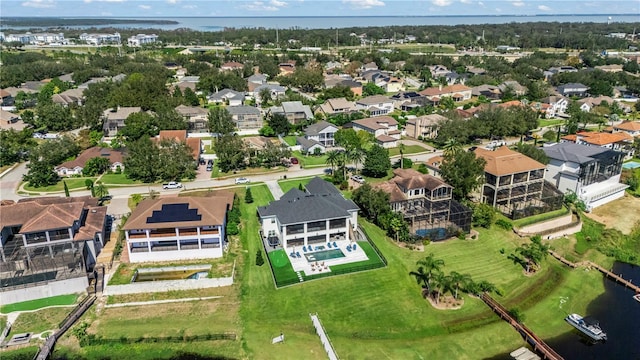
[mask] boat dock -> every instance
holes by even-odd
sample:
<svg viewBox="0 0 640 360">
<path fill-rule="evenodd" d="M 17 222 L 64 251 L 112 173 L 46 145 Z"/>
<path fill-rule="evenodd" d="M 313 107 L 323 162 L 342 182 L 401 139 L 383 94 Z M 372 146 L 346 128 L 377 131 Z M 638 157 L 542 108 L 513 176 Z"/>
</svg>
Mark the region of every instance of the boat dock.
<svg viewBox="0 0 640 360">
<path fill-rule="evenodd" d="M 556 352 L 532 331 L 512 317 L 503 306 L 497 302 L 486 293 L 483 293 L 480 297 L 494 312 L 516 329 L 529 345 L 531 345 L 535 351 L 542 355 L 544 359 L 555 360 L 563 360 L 563 357 Z"/>
<path fill-rule="evenodd" d="M 612 272 L 597 264 L 590 261 L 586 261 L 581 263 L 574 263 L 566 259 L 553 251 L 549 250 L 549 254 L 564 264 L 572 268 L 575 268 L 579 266 L 585 266 L 597 269 L 606 277 L 626 287 L 632 289 L 636 293 L 640 293 L 640 286 L 634 284 L 629 280 L 624 279 L 623 277 Z"/>
</svg>

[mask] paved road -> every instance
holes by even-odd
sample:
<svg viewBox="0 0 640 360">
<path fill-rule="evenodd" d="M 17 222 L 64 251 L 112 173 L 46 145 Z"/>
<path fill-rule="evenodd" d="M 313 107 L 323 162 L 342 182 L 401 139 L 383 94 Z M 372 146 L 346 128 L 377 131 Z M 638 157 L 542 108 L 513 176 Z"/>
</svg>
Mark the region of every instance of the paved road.
<svg viewBox="0 0 640 360">
<path fill-rule="evenodd" d="M 22 175 L 27 173 L 26 163 L 22 163 L 6 174 L 0 179 L 0 200 L 16 200 L 20 197 L 16 194 L 17 188 L 22 180 Z"/>
</svg>

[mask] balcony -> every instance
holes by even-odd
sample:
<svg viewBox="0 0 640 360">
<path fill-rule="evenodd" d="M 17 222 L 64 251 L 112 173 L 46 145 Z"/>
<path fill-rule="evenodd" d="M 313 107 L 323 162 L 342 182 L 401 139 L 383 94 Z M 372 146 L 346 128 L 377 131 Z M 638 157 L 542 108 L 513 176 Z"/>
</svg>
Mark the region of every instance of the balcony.
<svg viewBox="0 0 640 360">
<path fill-rule="evenodd" d="M 179 229 L 179 236 L 197 236 L 198 234 L 198 232 L 196 228 L 192 228 L 190 229 Z"/>
<path fill-rule="evenodd" d="M 147 238 L 146 233 L 139 233 L 131 234 L 130 232 L 129 237 L 129 239 L 145 239 Z"/>
<path fill-rule="evenodd" d="M 200 233 L 202 234 L 200 235 L 217 235 L 219 234 L 219 230 L 217 229 L 206 229 L 208 230 L 201 229 Z M 182 236 L 182 233 L 181 234 Z"/>
<path fill-rule="evenodd" d="M 175 237 L 176 233 L 175 228 L 170 228 L 172 229 L 161 229 L 151 230 L 149 233 L 149 237 L 153 238 L 164 237 Z"/>
</svg>

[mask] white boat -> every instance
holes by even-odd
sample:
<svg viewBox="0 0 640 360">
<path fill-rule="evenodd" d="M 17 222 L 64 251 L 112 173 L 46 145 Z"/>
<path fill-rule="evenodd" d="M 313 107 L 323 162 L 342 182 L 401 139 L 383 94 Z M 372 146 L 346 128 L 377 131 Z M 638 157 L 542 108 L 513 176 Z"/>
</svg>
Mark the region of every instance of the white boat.
<svg viewBox="0 0 640 360">
<path fill-rule="evenodd" d="M 577 314 L 571 314 L 565 318 L 565 322 L 566 321 L 580 331 L 594 340 L 598 341 L 601 340 L 607 340 L 607 336 L 605 332 L 603 332 L 599 325 L 596 321 L 586 319 L 581 316 Z"/>
<path fill-rule="evenodd" d="M 640 293 L 637 294 L 632 297 L 637 301 L 640 302 Z"/>
</svg>

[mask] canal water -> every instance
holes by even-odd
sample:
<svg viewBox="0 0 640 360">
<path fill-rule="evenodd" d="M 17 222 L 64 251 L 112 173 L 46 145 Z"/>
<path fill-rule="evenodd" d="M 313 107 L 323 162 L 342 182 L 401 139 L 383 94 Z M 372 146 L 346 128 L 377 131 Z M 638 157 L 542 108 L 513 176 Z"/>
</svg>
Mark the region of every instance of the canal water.
<svg viewBox="0 0 640 360">
<path fill-rule="evenodd" d="M 603 277 L 605 289 L 604 293 L 590 303 L 585 314 L 598 320 L 602 329 L 608 334 L 607 342 L 591 344 L 588 338 L 575 329 L 553 339 L 544 339 L 548 344 L 567 360 L 608 359 L 631 359 L 636 360 L 640 359 L 640 303 L 633 299 L 634 291 Z M 634 284 L 640 284 L 640 267 L 623 263 L 615 263 L 613 267 L 613 273 L 620 274 L 626 279 L 631 279 Z"/>
</svg>

